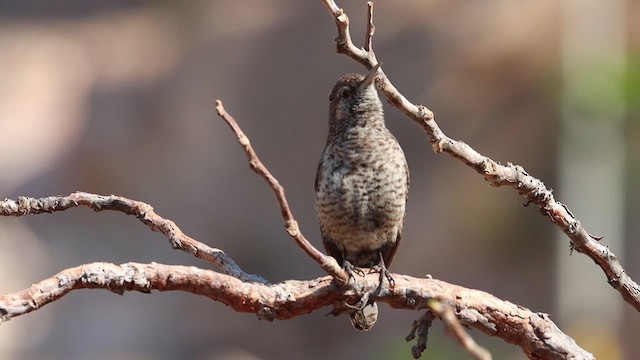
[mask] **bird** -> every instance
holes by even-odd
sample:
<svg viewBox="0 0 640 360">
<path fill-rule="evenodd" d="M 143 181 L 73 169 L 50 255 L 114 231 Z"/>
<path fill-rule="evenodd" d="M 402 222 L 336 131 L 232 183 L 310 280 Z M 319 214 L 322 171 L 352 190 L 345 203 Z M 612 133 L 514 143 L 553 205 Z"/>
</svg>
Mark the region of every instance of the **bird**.
<svg viewBox="0 0 640 360">
<path fill-rule="evenodd" d="M 403 234 L 409 188 L 409 170 L 403 150 L 396 139 L 385 125 L 383 106 L 375 85 L 375 80 L 380 65 L 374 65 L 366 76 L 359 74 L 345 74 L 337 81 L 329 95 L 329 128 L 326 144 L 319 163 L 315 182 L 316 210 L 322 241 L 325 249 L 352 277 L 354 272 L 363 273 L 357 268 L 369 268 L 380 272 L 380 287 L 385 277 L 393 287 L 393 281 L 388 270 Z M 357 330 L 368 331 L 373 327 L 379 315 L 376 302 L 368 302 L 362 307 L 358 308 L 350 314 L 352 324 Z"/>
</svg>

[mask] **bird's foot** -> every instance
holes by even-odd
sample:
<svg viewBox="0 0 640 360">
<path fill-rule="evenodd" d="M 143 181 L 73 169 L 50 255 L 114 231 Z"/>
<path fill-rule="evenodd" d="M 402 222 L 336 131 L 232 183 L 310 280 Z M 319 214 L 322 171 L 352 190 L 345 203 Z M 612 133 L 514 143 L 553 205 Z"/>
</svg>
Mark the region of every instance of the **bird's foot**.
<svg viewBox="0 0 640 360">
<path fill-rule="evenodd" d="M 360 268 L 355 266 L 348 261 L 345 260 L 343 263 L 343 267 L 346 272 L 347 272 L 349 279 L 355 281 L 354 273 L 355 274 L 361 277 L 365 275 L 364 271 Z"/>
<path fill-rule="evenodd" d="M 349 277 L 349 282 L 355 282 L 355 275 L 362 277 L 366 275 L 365 271 L 361 268 L 353 265 L 349 261 L 345 260 L 343 263 L 343 268 L 347 273 Z M 375 294 L 376 291 L 372 292 L 366 292 L 357 302 L 353 304 L 349 304 L 345 302 L 346 307 L 358 311 L 363 310 L 367 306 L 369 302 L 370 296 Z"/>
<path fill-rule="evenodd" d="M 386 278 L 391 288 L 395 287 L 395 281 L 382 260 L 379 264 L 375 265 L 370 269 L 369 273 L 373 273 L 375 272 L 379 273 L 379 288 L 382 288 L 383 283 L 385 278 Z"/>
</svg>

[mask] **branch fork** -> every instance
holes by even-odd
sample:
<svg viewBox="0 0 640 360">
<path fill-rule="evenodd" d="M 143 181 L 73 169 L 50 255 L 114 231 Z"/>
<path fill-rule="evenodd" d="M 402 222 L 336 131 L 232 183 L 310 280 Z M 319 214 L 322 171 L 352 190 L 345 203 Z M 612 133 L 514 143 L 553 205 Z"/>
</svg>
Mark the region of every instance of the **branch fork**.
<svg viewBox="0 0 640 360">
<path fill-rule="evenodd" d="M 621 294 L 622 298 L 640 312 L 640 286 L 629 276 L 613 253 L 608 248 L 596 241 L 602 239 L 590 235 L 565 204 L 556 201 L 550 189 L 540 180 L 532 176 L 521 166 L 510 163 L 504 165 L 479 153 L 464 142 L 447 137 L 435 121 L 433 112 L 423 105 L 414 104 L 398 91 L 381 68 L 377 84 L 380 90 L 387 98 L 388 102 L 418 124 L 423 130 L 436 153 L 445 153 L 461 161 L 481 175 L 494 187 L 509 186 L 526 199 L 526 204 L 535 204 L 543 216 L 561 228 L 571 241 L 571 249 L 590 257 L 604 272 L 609 283 Z M 378 63 L 370 43 L 373 34 L 372 28 L 373 5 L 368 2 L 366 50 L 354 46 L 349 33 L 349 19 L 333 0 L 321 0 L 334 20 L 338 31 L 336 41 L 338 53 L 343 53 L 369 69 Z"/>
</svg>

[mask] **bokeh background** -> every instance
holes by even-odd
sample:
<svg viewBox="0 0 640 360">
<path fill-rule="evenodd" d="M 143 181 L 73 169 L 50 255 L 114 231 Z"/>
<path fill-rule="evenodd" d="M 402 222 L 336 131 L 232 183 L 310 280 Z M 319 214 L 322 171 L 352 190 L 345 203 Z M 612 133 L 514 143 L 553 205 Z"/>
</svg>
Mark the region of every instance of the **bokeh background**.
<svg viewBox="0 0 640 360">
<path fill-rule="evenodd" d="M 229 253 L 244 269 L 273 281 L 313 278 L 324 274 L 287 236 L 270 189 L 248 167 L 244 154 L 226 125 L 215 114 L 214 99 L 220 98 L 239 122 L 263 160 L 284 187 L 303 232 L 321 248 L 315 217 L 313 181 L 327 131 L 327 96 L 336 79 L 345 72 L 365 72 L 354 61 L 335 53 L 335 24 L 320 2 L 270 1 L 37 1 L 1 0 L 0 5 L 0 197 L 43 196 L 81 191 L 124 196 L 151 203 L 159 214 L 176 222 L 186 234 Z M 518 163 L 543 180 L 572 211 L 621 258 L 631 277 L 640 280 L 638 260 L 640 155 L 640 1 L 416 1 L 376 3 L 374 48 L 393 82 L 410 100 L 429 106 L 444 132 L 498 161 Z M 430 275 L 449 282 L 482 290 L 550 316 L 582 346 L 602 359 L 636 359 L 640 353 L 640 317 L 606 282 L 605 276 L 586 256 L 569 254 L 569 240 L 511 189 L 490 187 L 479 175 L 451 157 L 434 153 L 421 130 L 389 105 L 386 122 L 406 151 L 412 178 L 405 236 L 391 270 L 416 276 Z M 120 297 L 105 291 L 76 291 L 51 305 L 0 325 L 0 359 L 227 359 L 332 358 L 409 359 L 411 344 L 403 340 L 419 313 L 382 307 L 378 325 L 367 334 L 354 331 L 346 317 L 325 317 L 329 309 L 287 321 L 260 322 L 254 314 L 240 314 L 207 299 L 184 293 L 126 294 Z M 66 268 L 96 261 L 119 263 L 133 261 L 214 267 L 171 248 L 164 237 L 121 213 L 96 213 L 82 208 L 49 215 L 0 219 L 0 294 L 21 290 Z M 468 358 L 436 322 L 424 357 L 431 359 Z M 519 348 L 471 330 L 477 341 L 491 350 L 496 359 L 525 359 Z M 340 2 L 351 17 L 353 39 L 362 44 L 367 9 L 363 1 Z"/>
</svg>

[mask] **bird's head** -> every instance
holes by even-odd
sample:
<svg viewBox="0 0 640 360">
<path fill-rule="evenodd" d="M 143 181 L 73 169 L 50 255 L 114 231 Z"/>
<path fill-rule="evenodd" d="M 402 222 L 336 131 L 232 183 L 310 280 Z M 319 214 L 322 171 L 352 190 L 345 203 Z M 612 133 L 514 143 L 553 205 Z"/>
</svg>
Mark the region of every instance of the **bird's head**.
<svg viewBox="0 0 640 360">
<path fill-rule="evenodd" d="M 330 106 L 329 112 L 330 132 L 335 132 L 341 129 L 357 126 L 365 126 L 370 123 L 383 119 L 383 108 L 375 86 L 375 78 L 380 67 L 379 64 L 371 68 L 370 72 L 365 76 L 358 74 L 347 74 L 341 77 L 334 86 L 329 96 Z"/>
</svg>

